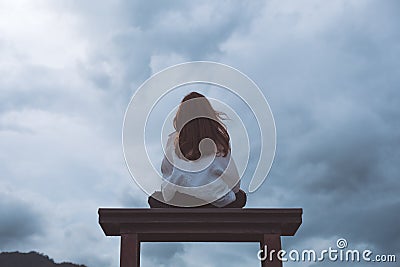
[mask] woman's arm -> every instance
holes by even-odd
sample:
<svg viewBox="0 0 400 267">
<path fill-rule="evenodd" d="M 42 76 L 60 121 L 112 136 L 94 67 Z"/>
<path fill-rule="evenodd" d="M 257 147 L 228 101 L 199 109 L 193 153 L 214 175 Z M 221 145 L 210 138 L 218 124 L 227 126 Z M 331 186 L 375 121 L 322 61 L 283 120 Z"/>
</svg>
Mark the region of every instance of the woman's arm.
<svg viewBox="0 0 400 267">
<path fill-rule="evenodd" d="M 172 161 L 172 155 L 174 148 L 174 139 L 176 135 L 176 133 L 172 133 L 171 135 L 170 133 L 168 140 L 167 139 L 166 149 L 165 153 L 168 154 L 168 158 L 165 154 L 162 161 L 161 168 L 161 172 L 164 180 L 161 185 L 161 190 L 163 197 L 165 201 L 170 201 L 174 196 L 176 192 L 176 187 L 172 184 L 168 182 L 168 181 L 172 174 L 174 166 L 173 165 L 170 161 L 171 159 Z"/>
<path fill-rule="evenodd" d="M 162 161 L 161 168 L 161 172 L 163 175 L 163 177 L 169 176 L 171 175 L 173 170 L 173 166 L 165 156 L 164 157 Z"/>
<path fill-rule="evenodd" d="M 235 162 L 233 158 L 229 153 L 226 157 L 217 157 L 216 160 L 218 160 L 215 171 L 220 177 L 228 186 L 231 190 L 235 193 L 239 192 L 240 188 L 240 178 Z"/>
<path fill-rule="evenodd" d="M 176 192 L 176 190 L 175 186 L 167 181 L 164 180 L 161 186 L 161 192 L 163 197 L 165 201 L 169 202 L 174 196 Z"/>
</svg>

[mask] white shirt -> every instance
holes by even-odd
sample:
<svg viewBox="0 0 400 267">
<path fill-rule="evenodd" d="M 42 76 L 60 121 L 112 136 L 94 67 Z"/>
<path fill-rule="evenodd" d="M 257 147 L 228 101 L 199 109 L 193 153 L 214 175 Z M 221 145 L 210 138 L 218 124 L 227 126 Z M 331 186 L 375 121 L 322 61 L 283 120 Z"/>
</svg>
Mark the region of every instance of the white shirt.
<svg viewBox="0 0 400 267">
<path fill-rule="evenodd" d="M 240 178 L 235 164 L 230 152 L 225 156 L 206 156 L 194 161 L 190 161 L 179 158 L 175 152 L 174 141 L 177 133 L 175 132 L 169 136 L 165 152 L 167 156 L 164 157 L 161 167 L 161 171 L 165 180 L 161 186 L 161 191 L 165 201 L 170 201 L 174 196 L 177 191 L 201 199 L 218 207 L 222 207 L 236 200 L 235 193 L 239 191 L 240 185 Z"/>
</svg>

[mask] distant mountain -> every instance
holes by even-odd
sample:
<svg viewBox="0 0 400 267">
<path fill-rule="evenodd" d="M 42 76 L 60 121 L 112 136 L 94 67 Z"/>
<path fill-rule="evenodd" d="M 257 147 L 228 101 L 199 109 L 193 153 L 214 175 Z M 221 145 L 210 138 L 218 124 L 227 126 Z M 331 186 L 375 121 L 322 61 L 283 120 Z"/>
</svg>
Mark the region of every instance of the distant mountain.
<svg viewBox="0 0 400 267">
<path fill-rule="evenodd" d="M 87 267 L 84 265 L 78 265 L 71 263 L 67 262 L 59 263 L 55 263 L 53 259 L 51 259 L 47 256 L 36 252 L 23 253 L 19 252 L 2 252 L 0 255 L 0 267 Z"/>
</svg>

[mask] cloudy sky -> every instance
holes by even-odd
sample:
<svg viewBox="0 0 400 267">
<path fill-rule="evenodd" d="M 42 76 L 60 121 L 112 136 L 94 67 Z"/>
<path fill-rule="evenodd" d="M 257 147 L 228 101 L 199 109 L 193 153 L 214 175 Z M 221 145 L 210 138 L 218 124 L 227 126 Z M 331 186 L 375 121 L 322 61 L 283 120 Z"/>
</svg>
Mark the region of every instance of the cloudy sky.
<svg viewBox="0 0 400 267">
<path fill-rule="evenodd" d="M 97 222 L 97 208 L 102 207 L 147 207 L 147 196 L 132 180 L 124 162 L 121 137 L 124 114 L 131 97 L 137 88 L 154 73 L 174 64 L 196 60 L 210 60 L 233 66 L 251 77 L 261 88 L 271 107 L 276 122 L 277 138 L 276 157 L 268 178 L 256 192 L 249 194 L 247 207 L 300 207 L 304 208 L 303 223 L 295 237 L 283 237 L 283 248 L 288 249 L 326 249 L 334 246 L 339 237 L 346 238 L 351 249 L 370 249 L 376 254 L 396 254 L 400 258 L 400 179 L 400 87 L 400 48 L 399 19 L 400 3 L 394 0 L 356 1 L 190 1 L 5 1 L 0 1 L 0 251 L 40 251 L 59 261 L 71 261 L 94 267 L 119 266 L 119 238 L 105 237 Z M 257 266 L 258 244 L 188 243 L 145 244 L 142 250 L 142 266 L 226 266 Z M 284 266 L 314 266 L 314 263 L 289 263 Z M 387 264 L 355 264 L 355 266 L 396 266 Z M 317 265 L 340 266 L 340 263 L 323 262 Z"/>
</svg>

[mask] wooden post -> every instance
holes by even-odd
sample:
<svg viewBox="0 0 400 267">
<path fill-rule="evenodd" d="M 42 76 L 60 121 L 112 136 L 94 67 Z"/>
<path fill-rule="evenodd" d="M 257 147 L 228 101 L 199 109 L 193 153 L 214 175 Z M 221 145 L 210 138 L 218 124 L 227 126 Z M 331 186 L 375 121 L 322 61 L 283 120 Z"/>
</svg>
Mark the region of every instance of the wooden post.
<svg viewBox="0 0 400 267">
<path fill-rule="evenodd" d="M 139 267 L 140 265 L 140 242 L 137 234 L 121 234 L 121 242 L 120 263 L 120 267 Z"/>
<path fill-rule="evenodd" d="M 277 258 L 277 254 L 281 249 L 281 245 L 280 234 L 263 234 L 262 238 L 260 242 L 260 247 L 263 251 L 262 256 L 267 258 L 266 259 L 261 261 L 261 267 L 282 267 L 282 261 L 281 261 Z M 272 256 L 272 262 L 271 259 L 271 254 Z M 265 253 L 267 253 L 267 254 L 265 257 Z M 264 249 L 267 248 L 267 251 Z"/>
</svg>

